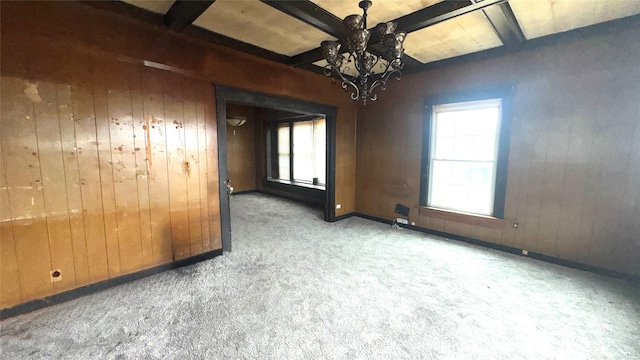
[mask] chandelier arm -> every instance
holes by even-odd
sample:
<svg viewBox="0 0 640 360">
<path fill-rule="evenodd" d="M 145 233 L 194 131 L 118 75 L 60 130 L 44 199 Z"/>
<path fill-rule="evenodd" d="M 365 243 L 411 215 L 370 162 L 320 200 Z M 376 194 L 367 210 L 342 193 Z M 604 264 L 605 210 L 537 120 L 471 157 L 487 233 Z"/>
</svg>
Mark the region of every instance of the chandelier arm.
<svg viewBox="0 0 640 360">
<path fill-rule="evenodd" d="M 358 99 L 360 95 L 360 90 L 356 84 L 344 76 L 340 71 L 336 71 L 338 75 L 342 81 L 341 87 L 346 91 L 348 90 L 349 84 L 354 90 L 350 95 L 352 100 L 354 100 L 354 101 Z"/>
<path fill-rule="evenodd" d="M 373 82 L 371 86 L 368 91 L 371 96 L 370 99 L 374 102 L 377 98 L 377 94 L 372 93 L 379 85 L 384 92 L 386 89 L 386 84 L 389 78 L 395 73 L 397 73 L 396 78 L 398 80 L 400 80 L 402 75 L 400 71 L 400 70 L 393 68 L 393 70 L 384 73 L 382 77 Z"/>
</svg>

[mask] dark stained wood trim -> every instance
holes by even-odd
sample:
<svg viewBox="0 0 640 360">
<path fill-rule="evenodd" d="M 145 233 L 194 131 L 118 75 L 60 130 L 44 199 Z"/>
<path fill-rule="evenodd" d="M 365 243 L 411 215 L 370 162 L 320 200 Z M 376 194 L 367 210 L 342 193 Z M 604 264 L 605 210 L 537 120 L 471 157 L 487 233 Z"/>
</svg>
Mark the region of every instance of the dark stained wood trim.
<svg viewBox="0 0 640 360">
<path fill-rule="evenodd" d="M 292 121 L 294 122 L 305 121 L 316 120 L 322 118 L 320 116 L 312 114 L 311 115 L 307 114 L 302 114 L 298 115 L 290 116 L 274 119 L 275 120 L 267 120 L 270 122 L 280 123 Z"/>
<path fill-rule="evenodd" d="M 427 206 L 428 200 L 428 186 L 427 186 L 429 179 L 430 166 L 431 138 L 430 134 L 432 126 L 432 105 L 429 101 L 425 100 L 423 106 L 422 138 L 421 160 L 421 164 L 419 198 L 419 206 Z"/>
<path fill-rule="evenodd" d="M 298 67 L 298 68 L 313 72 L 317 74 L 324 75 L 325 75 L 323 67 L 310 63 L 309 63 Z"/>
<path fill-rule="evenodd" d="M 316 48 L 311 50 L 292 56 L 290 62 L 289 60 L 289 65 L 295 67 L 301 67 L 304 65 L 311 64 L 318 61 L 323 59 L 323 53 L 321 48 Z"/>
<path fill-rule="evenodd" d="M 334 218 L 333 222 L 344 220 L 350 218 L 357 215 L 355 214 L 357 213 L 351 212 L 353 213 L 349 213 L 338 216 Z"/>
<path fill-rule="evenodd" d="M 197 255 L 170 263 L 113 278 L 67 291 L 40 299 L 27 302 L 8 308 L 0 310 L 0 320 L 1 320 L 42 309 L 51 306 L 59 304 L 81 297 L 102 291 L 119 285 L 137 280 L 166 271 L 190 265 L 222 255 L 222 249 L 212 251 Z"/>
<path fill-rule="evenodd" d="M 510 47 L 515 46 L 525 40 L 524 35 L 516 18 L 508 2 L 506 2 L 482 10 L 485 17 L 489 21 L 498 37 L 499 37 L 504 45 Z M 471 0 L 476 4 L 479 0 Z"/>
<path fill-rule="evenodd" d="M 262 2 L 288 15 L 314 27 L 336 38 L 342 38 L 345 34 L 345 30 L 341 19 L 310 1 L 306 0 L 259 0 Z"/>
<path fill-rule="evenodd" d="M 218 153 L 218 172 L 219 180 L 218 184 L 219 190 L 221 231 L 222 251 L 231 251 L 231 232 L 229 195 L 227 193 L 225 184 L 228 179 L 227 152 L 227 134 L 226 109 L 227 97 L 224 89 L 216 86 L 214 90 L 215 92 L 215 100 L 217 131 Z"/>
<path fill-rule="evenodd" d="M 182 31 L 186 26 L 191 24 L 209 8 L 216 0 L 208 0 L 190 1 L 176 0 L 164 16 L 163 19 L 164 24 L 177 32 Z"/>
<path fill-rule="evenodd" d="M 288 121 L 289 131 L 289 179 L 292 180 L 294 179 L 294 145 L 294 139 L 293 126 L 291 121 Z"/>
</svg>

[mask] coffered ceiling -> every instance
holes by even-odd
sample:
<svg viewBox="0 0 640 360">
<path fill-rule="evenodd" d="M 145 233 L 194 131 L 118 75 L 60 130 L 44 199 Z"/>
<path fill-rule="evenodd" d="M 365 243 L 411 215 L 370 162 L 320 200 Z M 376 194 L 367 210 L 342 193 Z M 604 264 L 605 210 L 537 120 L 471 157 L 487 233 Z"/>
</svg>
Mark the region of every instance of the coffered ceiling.
<svg viewBox="0 0 640 360">
<path fill-rule="evenodd" d="M 405 42 L 406 69 L 415 70 L 426 64 L 498 47 L 516 47 L 528 40 L 625 17 L 640 14 L 640 0 L 469 0 L 465 1 L 437 0 L 374 0 L 368 14 L 368 26 L 373 27 L 379 22 L 396 21 L 399 29 L 409 33 Z M 351 14 L 362 14 L 357 0 L 216 0 L 210 1 L 126 0 L 127 5 L 144 9 L 162 18 L 165 24 L 176 31 L 186 30 L 189 34 L 207 32 L 213 41 L 293 66 L 319 71 L 324 64 L 319 46 L 321 41 L 338 39 L 343 32 L 341 19 Z"/>
</svg>

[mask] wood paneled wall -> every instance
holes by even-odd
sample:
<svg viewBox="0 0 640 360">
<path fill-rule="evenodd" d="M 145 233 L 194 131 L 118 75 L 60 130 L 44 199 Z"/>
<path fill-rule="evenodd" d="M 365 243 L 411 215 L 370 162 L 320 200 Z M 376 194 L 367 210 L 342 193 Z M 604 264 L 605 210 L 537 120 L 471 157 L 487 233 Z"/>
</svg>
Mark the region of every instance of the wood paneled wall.
<svg viewBox="0 0 640 360">
<path fill-rule="evenodd" d="M 247 118 L 246 123 L 241 126 L 237 127 L 227 124 L 227 161 L 228 175 L 235 192 L 256 190 L 256 145 L 255 136 L 256 116 L 256 108 L 234 104 L 227 104 L 227 117 L 240 116 Z"/>
<path fill-rule="evenodd" d="M 492 59 L 451 66 L 410 76 L 391 84 L 378 101 L 362 108 L 358 118 L 357 145 L 357 212 L 390 219 L 394 217 L 394 205 L 400 203 L 412 206 L 411 218 L 418 226 L 484 240 L 640 276 L 640 130 L 640 47 L 637 40 L 640 36 L 640 22 L 635 27 L 619 28 L 606 33 L 580 38 L 567 36 L 549 46 Z M 507 84 L 515 85 L 505 220 L 497 227 L 471 224 L 419 215 L 420 162 L 422 145 L 423 99 L 430 95 L 463 91 Z M 520 227 L 513 229 L 512 223 L 518 221 Z"/>
<path fill-rule="evenodd" d="M 165 29 L 113 14 L 77 2 L 1 2 L 1 82 L 2 89 L 0 191 L 1 218 L 0 253 L 0 307 L 3 308 L 221 247 L 218 188 L 217 140 L 213 83 L 329 104 L 338 107 L 338 144 L 336 201 L 343 204 L 337 215 L 354 211 L 355 204 L 355 105 L 324 77 L 188 38 Z M 61 281 L 51 282 L 50 271 L 60 269 Z"/>
<path fill-rule="evenodd" d="M 94 56 L 66 57 L 54 48 L 44 45 L 21 47 L 15 44 L 2 55 L 1 171 L 2 185 L 2 307 L 15 304 L 220 248 L 220 237 L 216 132 L 211 106 L 212 88 L 205 82 L 134 64 L 104 60 Z M 58 269 L 62 275 L 59 281 L 52 282 L 49 273 Z"/>
</svg>

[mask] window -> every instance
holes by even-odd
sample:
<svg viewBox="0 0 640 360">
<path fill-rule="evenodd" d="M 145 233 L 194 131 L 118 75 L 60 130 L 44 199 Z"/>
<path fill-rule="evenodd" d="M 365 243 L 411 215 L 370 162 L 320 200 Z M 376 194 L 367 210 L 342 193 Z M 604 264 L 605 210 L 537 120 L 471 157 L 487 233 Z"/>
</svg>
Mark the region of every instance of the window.
<svg viewBox="0 0 640 360">
<path fill-rule="evenodd" d="M 506 188 L 506 168 L 508 141 L 502 134 L 508 134 L 508 123 L 505 119 L 506 96 L 492 97 L 490 93 L 480 97 L 462 98 L 469 101 L 439 102 L 427 106 L 424 136 L 423 163 L 420 205 L 431 208 L 500 218 L 504 217 L 504 199 Z"/>
<path fill-rule="evenodd" d="M 326 119 L 321 119 L 298 121 L 276 122 L 271 129 L 270 141 L 277 145 L 277 159 L 268 154 L 271 161 L 271 168 L 277 167 L 277 172 L 269 168 L 268 178 L 272 180 L 286 180 L 296 183 L 303 184 L 324 185 L 326 181 Z"/>
</svg>

